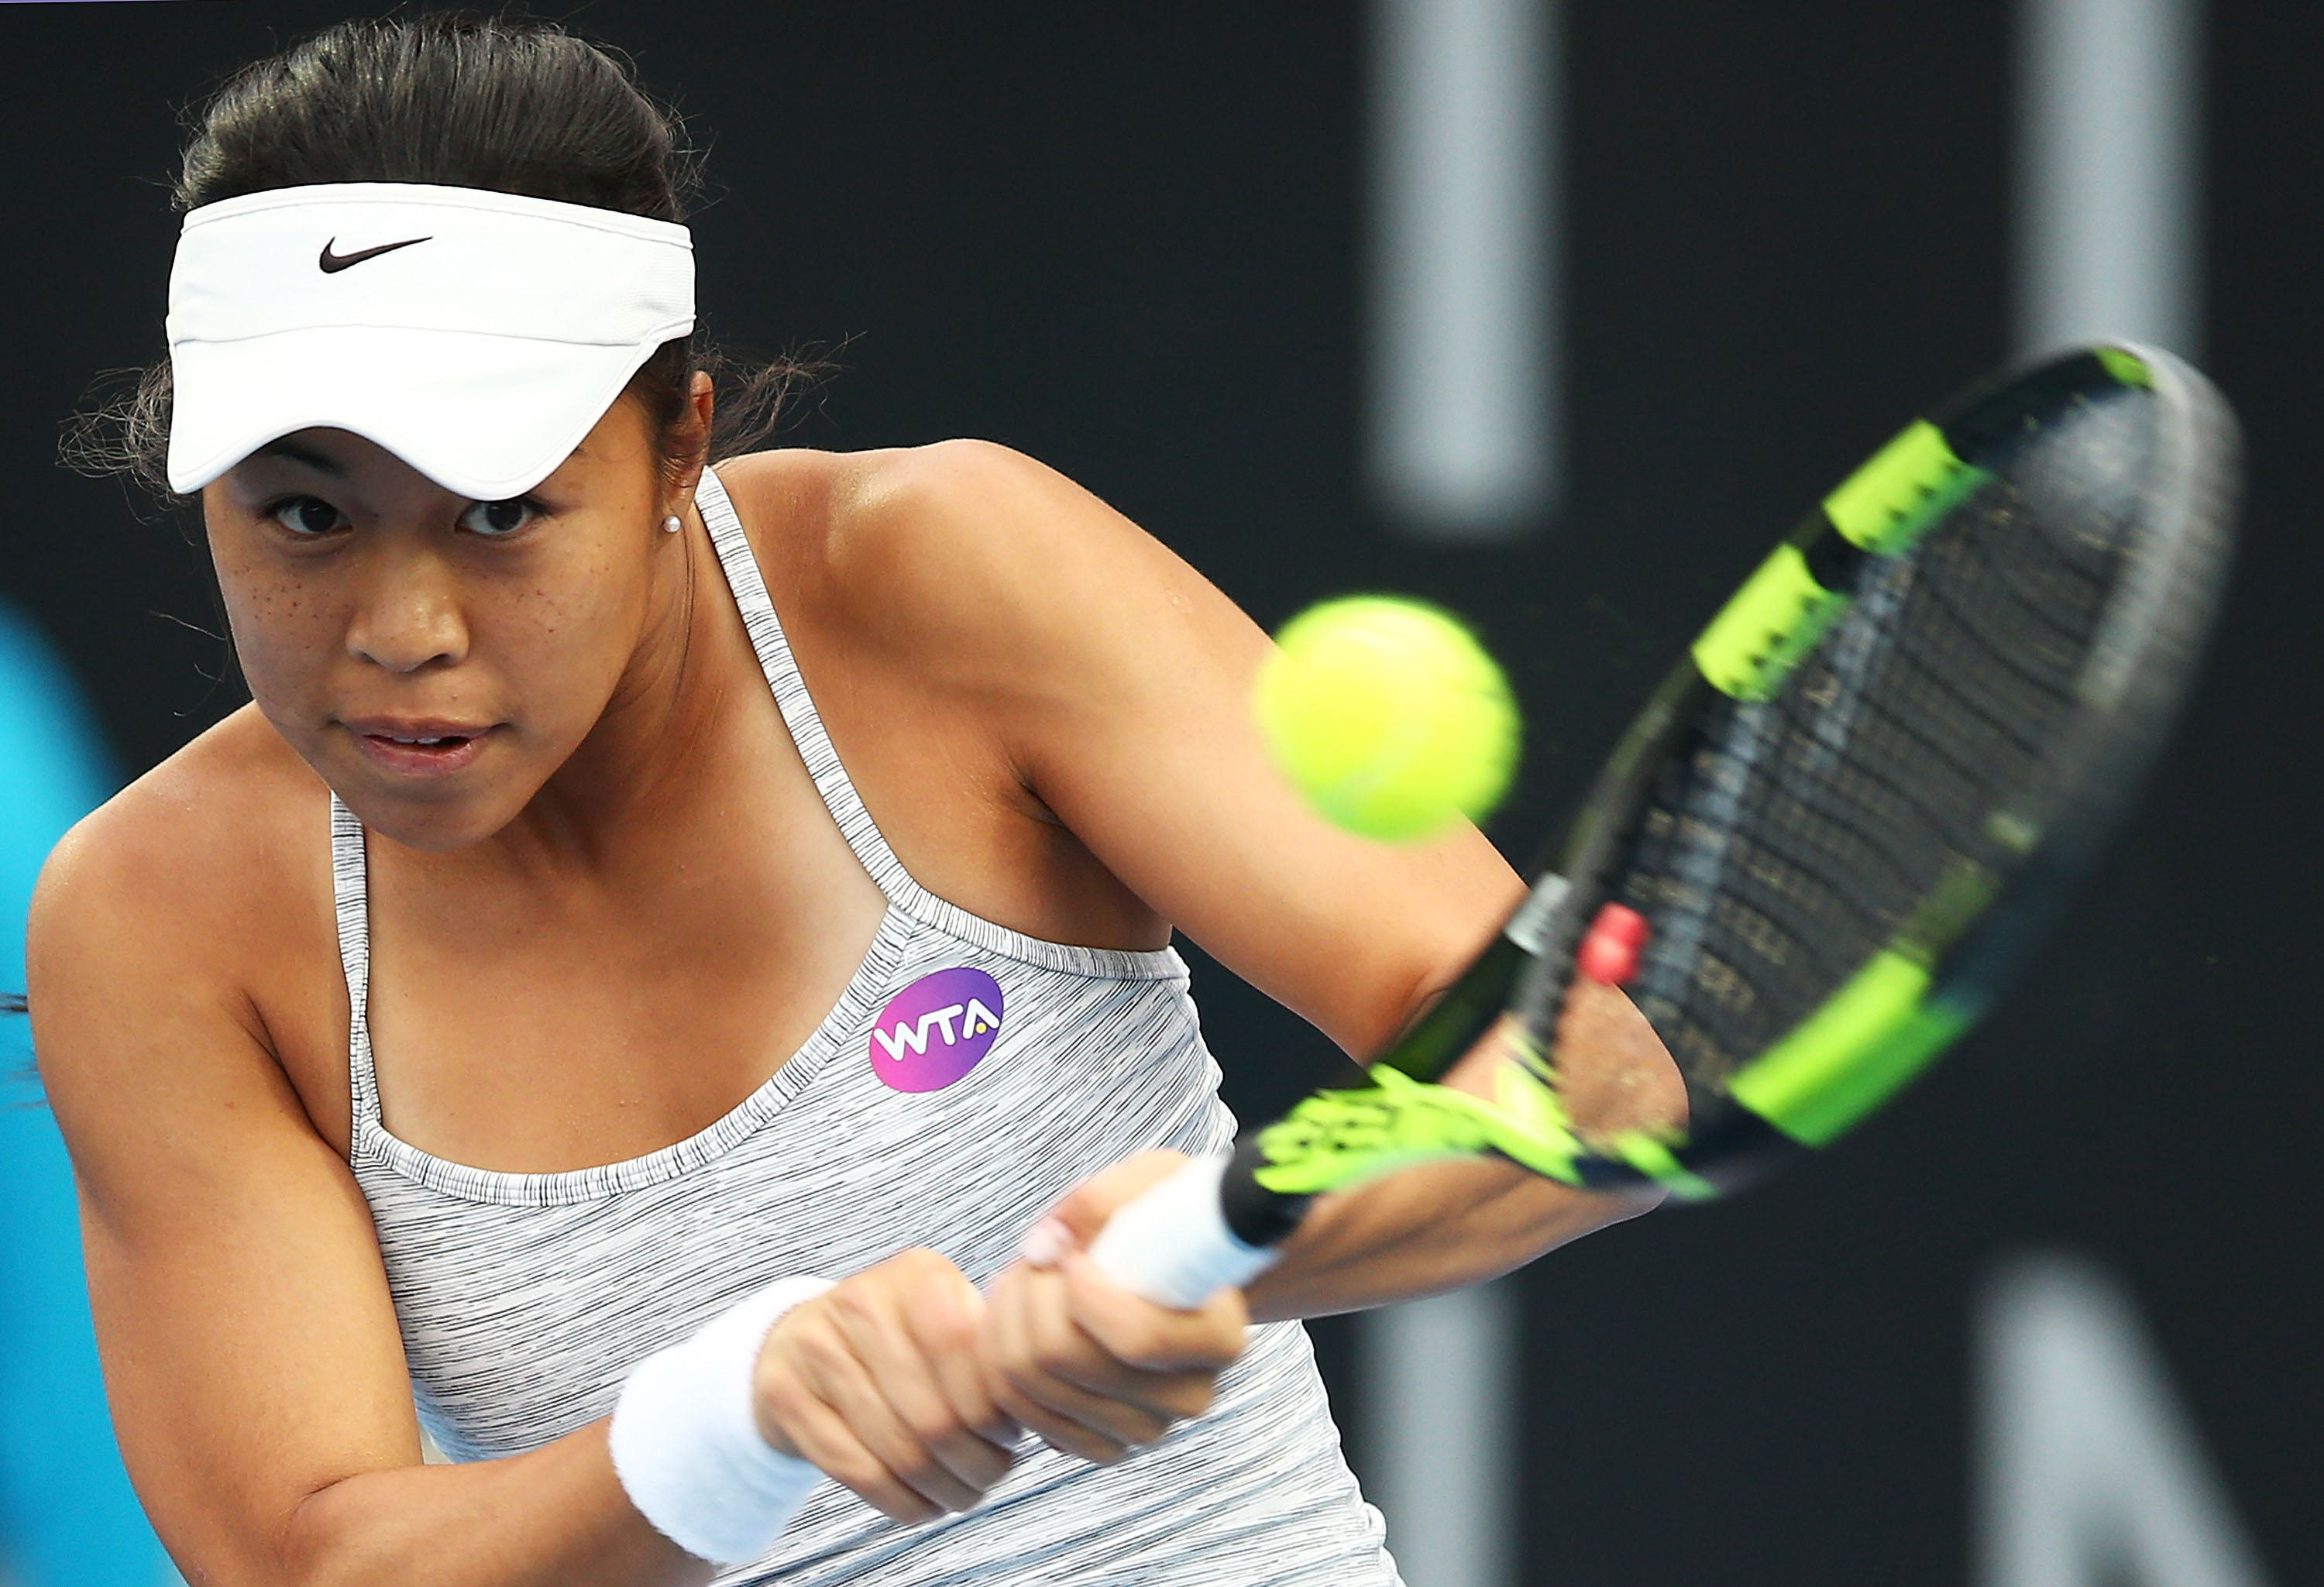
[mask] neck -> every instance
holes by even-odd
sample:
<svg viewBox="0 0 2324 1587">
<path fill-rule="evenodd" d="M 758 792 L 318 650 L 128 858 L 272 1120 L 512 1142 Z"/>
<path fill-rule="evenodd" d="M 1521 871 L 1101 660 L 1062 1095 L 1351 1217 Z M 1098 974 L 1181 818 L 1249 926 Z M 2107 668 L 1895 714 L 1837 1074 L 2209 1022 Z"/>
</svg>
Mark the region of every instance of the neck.
<svg viewBox="0 0 2324 1587">
<path fill-rule="evenodd" d="M 665 547 L 669 577 L 658 581 L 640 643 L 597 724 L 499 839 L 542 858 L 589 864 L 667 839 L 688 808 L 721 798 L 721 770 L 744 739 L 733 721 L 764 688 L 742 689 L 737 680 L 761 681 L 756 658 L 740 624 L 715 621 L 732 603 L 717 558 L 697 511 L 688 509 L 686 528 Z"/>
</svg>

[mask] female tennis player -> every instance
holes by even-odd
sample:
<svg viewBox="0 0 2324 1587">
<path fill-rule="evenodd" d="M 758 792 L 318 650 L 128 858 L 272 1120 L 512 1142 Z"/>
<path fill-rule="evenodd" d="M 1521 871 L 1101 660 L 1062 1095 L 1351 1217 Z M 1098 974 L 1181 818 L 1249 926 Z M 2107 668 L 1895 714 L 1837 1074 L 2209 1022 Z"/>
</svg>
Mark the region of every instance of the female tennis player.
<svg viewBox="0 0 2324 1587">
<path fill-rule="evenodd" d="M 721 414 L 696 319 L 680 128 L 602 51 L 545 23 L 436 16 L 341 25 L 244 70 L 214 97 L 184 158 L 163 364 L 124 413 L 124 461 L 198 503 L 251 703 L 83 822 L 51 861 L 34 909 L 30 974 L 37 1048 L 80 1179 L 92 1289 L 120 1441 L 145 1505 L 189 1580 L 226 1583 L 643 1584 L 705 1582 L 1390 1582 L 1396 1573 L 1344 1462 L 1298 1318 L 1460 1286 L 1641 1208 L 1479 1162 L 1403 1176 L 1321 1206 L 1279 1267 L 1194 1313 L 1160 1309 L 1107 1284 L 1078 1250 L 1114 1205 L 1233 1131 L 1169 936 L 1174 925 L 1356 1054 L 1376 1049 L 1452 979 L 1520 894 L 1519 880 L 1473 829 L 1409 849 L 1366 844 L 1315 819 L 1270 770 L 1246 702 L 1268 640 L 1211 585 L 1084 490 L 1003 447 L 964 441 L 859 455 L 762 449 Z M 1658 1048 L 1616 993 L 1576 1033 L 1614 1058 Z M 423 1464 L 423 1425 L 454 1463 Z"/>
</svg>

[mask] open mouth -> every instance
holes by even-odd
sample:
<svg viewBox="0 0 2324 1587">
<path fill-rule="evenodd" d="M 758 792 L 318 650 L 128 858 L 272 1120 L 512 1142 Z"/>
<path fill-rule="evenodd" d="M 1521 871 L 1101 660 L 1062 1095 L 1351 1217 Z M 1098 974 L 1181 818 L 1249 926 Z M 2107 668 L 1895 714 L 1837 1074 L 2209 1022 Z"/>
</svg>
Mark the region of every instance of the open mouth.
<svg viewBox="0 0 2324 1587">
<path fill-rule="evenodd" d="M 418 726 L 399 730 L 378 725 L 349 724 L 352 735 L 367 758 L 384 769 L 407 774 L 451 771 L 470 762 L 480 750 L 491 729 L 446 729 L 422 732 Z"/>
<path fill-rule="evenodd" d="M 365 736 L 387 743 L 408 748 L 438 749 L 460 746 L 471 742 L 471 735 L 438 735 L 407 737 L 391 734 L 366 734 Z"/>
</svg>

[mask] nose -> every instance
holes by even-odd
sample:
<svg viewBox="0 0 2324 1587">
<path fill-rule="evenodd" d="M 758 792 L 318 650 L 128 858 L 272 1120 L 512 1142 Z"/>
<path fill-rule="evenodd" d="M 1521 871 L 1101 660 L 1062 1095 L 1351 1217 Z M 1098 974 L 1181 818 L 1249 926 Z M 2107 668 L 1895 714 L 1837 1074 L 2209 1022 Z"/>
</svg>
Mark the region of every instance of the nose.
<svg viewBox="0 0 2324 1587">
<path fill-rule="evenodd" d="M 407 553 L 385 553 L 374 558 L 348 624 L 346 645 L 349 654 L 400 674 L 415 672 L 434 664 L 454 664 L 465 659 L 470 641 L 456 582 L 440 558 L 421 549 Z"/>
</svg>

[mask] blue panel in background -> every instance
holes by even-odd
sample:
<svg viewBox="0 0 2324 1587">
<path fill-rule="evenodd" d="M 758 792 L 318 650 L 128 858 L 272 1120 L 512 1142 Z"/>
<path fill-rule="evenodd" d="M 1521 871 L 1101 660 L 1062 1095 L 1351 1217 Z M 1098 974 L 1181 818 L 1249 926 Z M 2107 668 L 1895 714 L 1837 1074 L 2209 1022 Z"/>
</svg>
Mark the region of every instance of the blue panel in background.
<svg viewBox="0 0 2324 1587">
<path fill-rule="evenodd" d="M 172 1579 L 121 1466 L 106 1407 L 88 1314 L 72 1183 L 64 1145 L 29 1073 L 32 1048 L 23 1020 L 0 1019 L 0 1574 L 14 1587 L 148 1587 Z M 25 914 L 40 867 L 59 836 L 117 786 L 96 723 L 60 660 L 19 611 L 0 603 L 0 743 L 7 745 L 7 774 L 0 779 L 0 987 L 23 989 Z"/>
</svg>

